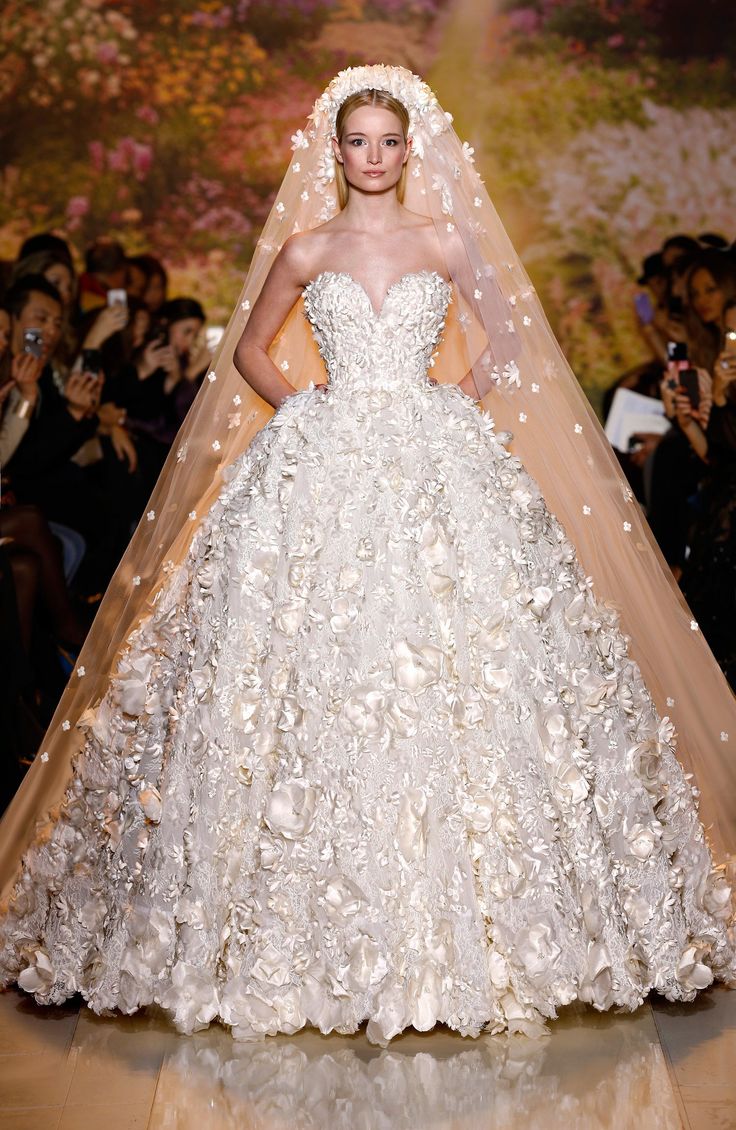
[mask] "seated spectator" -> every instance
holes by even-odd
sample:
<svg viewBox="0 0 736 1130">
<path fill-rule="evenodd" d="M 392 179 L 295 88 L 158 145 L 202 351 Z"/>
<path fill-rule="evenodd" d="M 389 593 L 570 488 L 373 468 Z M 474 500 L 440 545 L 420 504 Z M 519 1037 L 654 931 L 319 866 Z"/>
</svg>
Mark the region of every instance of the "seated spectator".
<svg viewBox="0 0 736 1130">
<path fill-rule="evenodd" d="M 662 362 L 666 360 L 666 342 L 663 331 L 662 322 L 666 312 L 666 303 L 668 287 L 668 274 L 661 252 L 646 256 L 642 264 L 642 273 L 637 280 L 639 290 L 634 297 L 634 306 L 641 335 L 646 342 L 653 357 Z"/>
<path fill-rule="evenodd" d="M 151 313 L 156 314 L 167 300 L 168 280 L 167 273 L 162 263 L 155 256 L 148 254 L 137 255 L 127 260 L 129 295 L 141 298 Z"/>
<path fill-rule="evenodd" d="M 729 241 L 721 234 L 709 232 L 705 232 L 698 236 L 698 241 L 703 248 L 709 248 L 717 250 L 727 250 L 729 247 Z"/>
<path fill-rule="evenodd" d="M 68 243 L 62 238 L 50 232 L 41 232 L 28 237 L 21 246 L 17 256 L 18 261 L 40 252 L 53 252 L 58 255 L 66 258 L 69 267 L 74 271 L 73 257 Z"/>
<path fill-rule="evenodd" d="M 113 380 L 122 368 L 132 362 L 134 356 L 145 341 L 151 325 L 151 315 L 142 300 L 128 297 L 128 303 L 117 303 L 97 309 L 85 318 L 81 328 L 81 345 L 83 349 L 99 350 L 102 355 L 102 366 L 106 379 Z"/>
<path fill-rule="evenodd" d="M 114 289 L 124 289 L 126 278 L 126 257 L 123 247 L 118 241 L 105 237 L 96 240 L 87 250 L 85 257 L 85 271 L 79 279 L 79 313 L 83 315 L 96 308 L 106 305 L 108 291 Z"/>
<path fill-rule="evenodd" d="M 661 249 L 661 253 L 665 266 L 668 270 L 674 265 L 676 261 L 684 255 L 692 257 L 702 249 L 697 240 L 690 236 L 682 234 L 676 234 L 665 240 Z"/>
<path fill-rule="evenodd" d="M 103 403 L 109 401 L 126 413 L 126 424 L 135 442 L 138 460 L 136 479 L 138 489 L 130 516 L 133 521 L 139 517 L 160 472 L 173 439 L 186 414 L 209 364 L 210 355 L 205 346 L 193 348 L 196 339 L 204 324 L 205 314 L 199 303 L 190 298 L 179 298 L 166 303 L 133 360 L 105 383 Z M 131 483 L 120 483 L 120 490 L 129 494 Z"/>
<path fill-rule="evenodd" d="M 694 366 L 705 369 L 712 374 L 717 357 L 722 347 L 724 327 L 723 318 L 727 303 L 736 298 L 736 265 L 730 256 L 721 251 L 708 250 L 701 253 L 693 262 L 687 276 L 687 295 L 688 307 L 686 323 L 689 359 Z"/>
<path fill-rule="evenodd" d="M 62 304 L 58 291 L 42 276 L 27 276 L 18 281 L 5 298 L 11 317 L 11 367 L 20 363 L 15 360 L 24 353 L 24 332 L 30 328 L 40 331 L 42 338 L 41 360 L 45 366 L 38 380 L 38 395 L 31 412 L 28 427 L 6 467 L 17 502 L 38 506 L 48 519 L 57 521 L 78 531 L 86 540 L 89 551 L 83 567 L 94 592 L 107 583 L 127 539 L 127 528 L 123 533 L 115 508 L 110 508 L 102 483 L 71 460 L 83 444 L 97 433 L 99 425 L 98 408 L 103 380 L 96 374 L 74 370 L 64 382 L 50 364 L 61 334 Z"/>
<path fill-rule="evenodd" d="M 56 352 L 57 359 L 68 369 L 72 364 L 77 352 L 77 337 L 73 324 L 76 311 L 76 274 L 68 256 L 54 248 L 34 252 L 18 259 L 13 266 L 10 278 L 10 286 L 14 285 L 20 278 L 29 275 L 41 275 L 55 287 L 61 297 L 63 306 L 63 323 L 61 340 Z"/>
<path fill-rule="evenodd" d="M 709 644 L 731 684 L 736 690 L 736 516 L 736 299 L 730 299 L 724 304 L 721 349 L 716 360 L 712 385 L 712 405 L 707 416 L 682 391 L 676 398 L 678 420 L 696 455 L 707 463 L 707 471 L 699 493 L 697 516 L 691 535 L 690 552 L 684 567 L 681 585 L 685 596 Z"/>
</svg>

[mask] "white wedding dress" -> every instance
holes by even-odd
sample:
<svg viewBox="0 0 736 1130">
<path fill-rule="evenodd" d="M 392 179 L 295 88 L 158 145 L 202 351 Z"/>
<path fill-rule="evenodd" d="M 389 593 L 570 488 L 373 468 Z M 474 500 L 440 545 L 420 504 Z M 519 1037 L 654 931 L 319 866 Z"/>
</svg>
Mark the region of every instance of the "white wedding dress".
<svg viewBox="0 0 736 1130">
<path fill-rule="evenodd" d="M 161 1004 L 185 1033 L 219 1018 L 244 1040 L 310 1026 L 347 1033 L 368 1019 L 367 1038 L 382 1045 L 408 1025 L 424 1031 L 442 1021 L 462 1033 L 542 1030 L 543 1019 L 577 997 L 599 1008 L 636 1008 L 652 988 L 670 999 L 690 1000 L 715 977 L 733 982 L 736 963 L 728 934 L 729 892 L 709 854 L 690 785 L 674 755 L 672 725 L 658 716 L 612 610 L 597 602 L 563 530 L 493 424 L 458 387 L 432 384 L 426 372 L 441 335 L 451 289 L 435 271 L 411 272 L 392 285 L 379 312 L 351 275 L 325 271 L 305 288 L 305 308 L 329 371 L 329 393 L 311 387 L 289 398 L 227 472 L 227 482 L 181 565 L 164 577 L 152 612 L 129 638 L 102 702 L 80 722 L 88 733 L 63 805 L 25 857 L 14 899 L 3 920 L 0 974 L 47 1003 L 81 992 L 96 1011 Z"/>
</svg>

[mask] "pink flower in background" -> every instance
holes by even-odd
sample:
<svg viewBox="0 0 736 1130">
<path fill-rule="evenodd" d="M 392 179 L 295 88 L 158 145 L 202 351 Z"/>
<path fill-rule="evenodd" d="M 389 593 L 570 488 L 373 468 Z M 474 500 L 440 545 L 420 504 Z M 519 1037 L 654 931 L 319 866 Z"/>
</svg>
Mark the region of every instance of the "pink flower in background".
<svg viewBox="0 0 736 1130">
<path fill-rule="evenodd" d="M 110 171 L 123 173 L 132 172 L 137 180 L 143 181 L 149 173 L 153 163 L 153 148 L 150 144 L 137 141 L 129 135 L 120 139 L 114 149 L 107 150 L 107 166 Z"/>
<path fill-rule="evenodd" d="M 153 163 L 153 150 L 152 146 L 146 143 L 139 143 L 135 142 L 132 155 L 132 166 L 135 177 L 140 181 L 144 180 L 151 168 Z"/>
<path fill-rule="evenodd" d="M 540 15 L 534 8 L 519 8 L 514 10 L 509 14 L 508 21 L 512 30 L 523 35 L 531 35 L 538 31 L 540 26 Z"/>
<path fill-rule="evenodd" d="M 82 218 L 87 215 L 90 209 L 90 202 L 88 197 L 83 195 L 78 195 L 70 198 L 67 204 L 66 211 L 67 222 L 66 226 L 68 231 L 73 231 L 80 227 Z"/>
<path fill-rule="evenodd" d="M 111 41 L 98 44 L 96 52 L 96 57 L 98 62 L 104 65 L 114 65 L 118 60 L 119 54 L 117 45 Z"/>
<path fill-rule="evenodd" d="M 69 219 L 81 218 L 89 212 L 90 206 L 89 197 L 82 195 L 78 195 L 70 198 L 67 205 L 66 214 Z"/>
<path fill-rule="evenodd" d="M 147 105 L 141 105 L 136 110 L 136 116 L 142 121 L 148 124 L 157 125 L 160 119 L 159 114 L 154 107 Z"/>
<path fill-rule="evenodd" d="M 618 48 L 624 45 L 625 41 L 625 37 L 622 34 L 618 33 L 608 37 L 607 41 L 607 45 L 612 48 Z"/>
<path fill-rule="evenodd" d="M 93 140 L 88 145 L 88 150 L 92 166 L 96 172 L 102 172 L 104 167 L 105 155 L 105 148 L 102 142 L 98 140 Z"/>
</svg>

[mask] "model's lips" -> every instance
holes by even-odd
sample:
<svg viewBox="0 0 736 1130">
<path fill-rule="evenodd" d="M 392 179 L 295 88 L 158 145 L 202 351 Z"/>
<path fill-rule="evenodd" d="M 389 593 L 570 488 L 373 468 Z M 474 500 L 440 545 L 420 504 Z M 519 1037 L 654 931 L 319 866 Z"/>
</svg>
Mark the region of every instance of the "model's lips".
<svg viewBox="0 0 736 1130">
<path fill-rule="evenodd" d="M 379 177 L 384 175 L 384 170 L 365 170 L 364 175 L 371 177 Z"/>
</svg>

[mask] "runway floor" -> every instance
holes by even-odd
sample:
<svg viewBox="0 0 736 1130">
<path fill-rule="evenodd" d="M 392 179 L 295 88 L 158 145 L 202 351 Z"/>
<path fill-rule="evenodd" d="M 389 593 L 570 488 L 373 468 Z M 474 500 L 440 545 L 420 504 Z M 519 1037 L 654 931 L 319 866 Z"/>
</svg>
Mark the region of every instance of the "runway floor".
<svg viewBox="0 0 736 1130">
<path fill-rule="evenodd" d="M 350 1037 L 323 1036 L 311 1030 L 258 1043 L 237 1043 L 219 1026 L 191 1037 L 178 1036 L 159 1014 L 99 1018 L 84 1007 L 40 1008 L 16 990 L 0 994 L 0 1130 L 303 1130 L 549 1130 L 596 1130 L 610 1127 L 619 1130 L 732 1130 L 736 1125 L 736 992 L 716 985 L 687 1006 L 671 1004 L 654 996 L 634 1014 L 599 1013 L 576 1004 L 563 1009 L 548 1038 L 492 1037 L 465 1040 L 443 1028 L 400 1036 L 385 1050 L 368 1043 L 362 1031 Z"/>
</svg>

